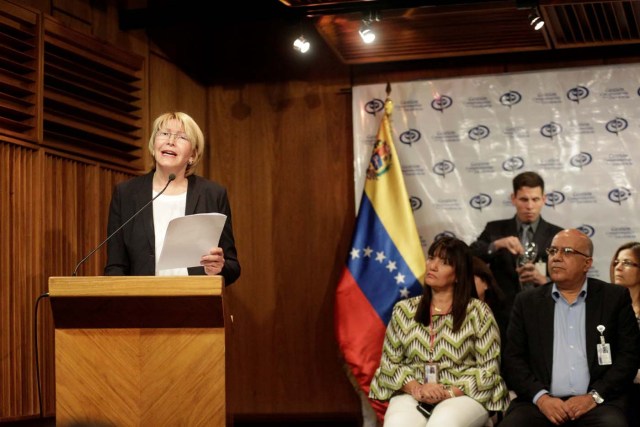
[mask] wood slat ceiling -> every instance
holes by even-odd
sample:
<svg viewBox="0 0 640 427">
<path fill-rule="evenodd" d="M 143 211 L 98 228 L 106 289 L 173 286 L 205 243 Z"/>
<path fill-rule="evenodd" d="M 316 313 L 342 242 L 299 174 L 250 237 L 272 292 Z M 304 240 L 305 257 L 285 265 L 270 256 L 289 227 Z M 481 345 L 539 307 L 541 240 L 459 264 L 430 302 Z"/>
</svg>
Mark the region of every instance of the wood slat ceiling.
<svg viewBox="0 0 640 427">
<path fill-rule="evenodd" d="M 537 2 L 528 0 L 478 1 L 420 1 L 344 0 L 340 1 L 322 0 L 279 0 L 285 5 L 300 12 L 314 22 L 317 30 L 345 64 L 361 64 L 486 54 L 619 45 L 640 43 L 640 0 L 611 0 L 593 1 L 543 0 Z M 366 46 L 358 34 L 363 18 L 377 15 L 380 19 L 372 23 L 377 35 L 375 42 Z M 546 24 L 539 32 L 530 27 L 528 17 L 536 3 Z"/>
<path fill-rule="evenodd" d="M 554 46 L 559 49 L 566 48 L 640 43 L 640 1 L 618 1 L 582 2 L 572 2 L 568 4 L 549 5 L 541 7 Z"/>
</svg>

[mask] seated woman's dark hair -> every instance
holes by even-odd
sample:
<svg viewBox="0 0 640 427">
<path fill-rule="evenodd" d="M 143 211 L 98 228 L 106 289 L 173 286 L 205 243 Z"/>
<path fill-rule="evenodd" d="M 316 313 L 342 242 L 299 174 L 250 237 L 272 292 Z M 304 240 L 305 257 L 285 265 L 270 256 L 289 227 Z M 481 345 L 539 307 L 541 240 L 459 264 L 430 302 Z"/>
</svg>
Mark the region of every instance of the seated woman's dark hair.
<svg viewBox="0 0 640 427">
<path fill-rule="evenodd" d="M 488 288 L 485 292 L 484 300 L 494 312 L 498 309 L 501 309 L 504 303 L 505 298 L 502 290 L 499 286 L 495 278 L 488 265 L 483 260 L 476 256 L 473 256 L 473 275 L 479 277 L 485 284 L 486 282 Z"/>
</svg>

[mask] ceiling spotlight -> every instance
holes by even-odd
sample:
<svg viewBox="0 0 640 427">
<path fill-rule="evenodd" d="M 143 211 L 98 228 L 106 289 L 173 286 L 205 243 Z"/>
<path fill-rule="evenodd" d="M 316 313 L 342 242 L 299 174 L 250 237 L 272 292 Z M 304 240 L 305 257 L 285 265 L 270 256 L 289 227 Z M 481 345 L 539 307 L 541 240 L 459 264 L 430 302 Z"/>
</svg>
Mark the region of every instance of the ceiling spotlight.
<svg viewBox="0 0 640 427">
<path fill-rule="evenodd" d="M 300 52 L 301 53 L 306 53 L 310 48 L 310 44 L 302 35 L 296 39 L 293 44 L 294 49 Z"/>
<path fill-rule="evenodd" d="M 533 9 L 530 14 L 529 17 L 529 21 L 531 26 L 537 31 L 541 29 L 545 24 L 544 20 L 541 17 L 537 11 L 537 10 Z"/>
<path fill-rule="evenodd" d="M 373 42 L 375 40 L 376 36 L 371 27 L 371 21 L 369 20 L 363 20 L 362 24 L 360 28 L 359 33 L 364 43 L 368 44 Z"/>
</svg>

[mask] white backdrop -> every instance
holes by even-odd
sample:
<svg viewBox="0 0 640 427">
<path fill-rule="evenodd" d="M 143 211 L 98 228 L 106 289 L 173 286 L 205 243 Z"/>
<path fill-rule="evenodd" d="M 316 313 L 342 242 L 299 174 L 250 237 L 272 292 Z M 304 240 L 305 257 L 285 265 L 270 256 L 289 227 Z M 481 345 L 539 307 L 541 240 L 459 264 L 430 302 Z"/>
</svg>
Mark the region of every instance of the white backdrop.
<svg viewBox="0 0 640 427">
<path fill-rule="evenodd" d="M 544 178 L 547 203 L 541 213 L 545 219 L 564 228 L 579 228 L 591 237 L 595 245 L 594 265 L 588 275 L 609 281 L 609 262 L 616 248 L 625 242 L 639 239 L 640 223 L 637 192 L 640 174 L 640 64 L 635 64 L 436 80 L 392 83 L 391 97 L 395 106 L 392 118 L 394 138 L 424 251 L 439 233 L 451 233 L 469 243 L 475 240 L 488 221 L 511 217 L 516 213 L 510 199 L 513 177 L 523 171 L 534 170 Z M 353 92 L 354 155 L 356 206 L 362 194 L 363 181 L 383 109 L 386 84 L 355 86 Z"/>
</svg>

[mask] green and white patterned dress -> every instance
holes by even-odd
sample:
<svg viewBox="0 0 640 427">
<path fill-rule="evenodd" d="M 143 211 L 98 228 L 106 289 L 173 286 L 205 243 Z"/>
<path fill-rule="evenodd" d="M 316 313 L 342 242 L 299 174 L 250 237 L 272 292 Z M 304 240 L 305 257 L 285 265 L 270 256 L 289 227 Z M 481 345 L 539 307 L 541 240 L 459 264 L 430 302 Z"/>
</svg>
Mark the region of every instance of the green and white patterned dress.
<svg viewBox="0 0 640 427">
<path fill-rule="evenodd" d="M 505 411 L 509 403 L 508 389 L 500 374 L 500 335 L 498 326 L 488 305 L 473 297 L 468 304 L 466 317 L 458 332 L 453 332 L 453 318 L 451 314 L 434 315 L 434 333 L 433 352 L 431 348 L 430 328 L 419 323 L 414 318 L 422 295 L 410 299 L 399 301 L 394 307 L 391 320 L 386 331 L 381 362 L 371 382 L 370 397 L 379 400 L 387 400 L 394 396 L 404 385 L 412 380 L 424 383 L 426 364 L 431 361 L 438 364 L 440 383 L 455 386 L 485 407 L 489 411 Z"/>
</svg>

